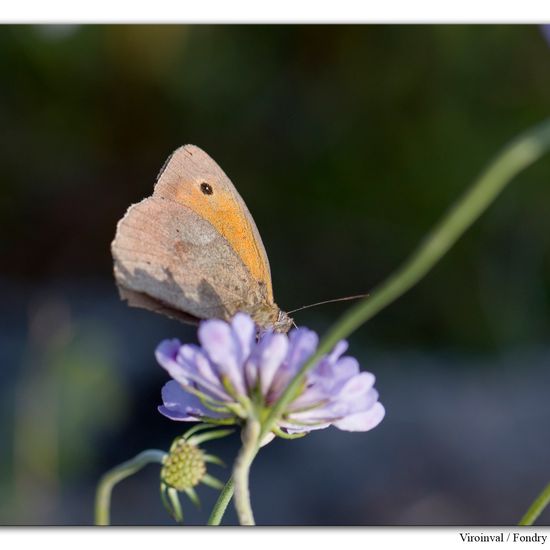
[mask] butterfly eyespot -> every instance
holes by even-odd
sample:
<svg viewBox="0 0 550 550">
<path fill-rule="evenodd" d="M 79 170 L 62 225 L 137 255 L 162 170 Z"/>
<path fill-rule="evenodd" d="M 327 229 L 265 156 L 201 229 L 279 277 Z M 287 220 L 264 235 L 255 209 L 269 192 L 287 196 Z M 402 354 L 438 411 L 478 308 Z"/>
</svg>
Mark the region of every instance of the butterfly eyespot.
<svg viewBox="0 0 550 550">
<path fill-rule="evenodd" d="M 211 186 L 208 183 L 204 182 L 200 184 L 201 191 L 204 193 L 202 194 L 211 195 L 213 194 L 213 190 Z"/>
</svg>

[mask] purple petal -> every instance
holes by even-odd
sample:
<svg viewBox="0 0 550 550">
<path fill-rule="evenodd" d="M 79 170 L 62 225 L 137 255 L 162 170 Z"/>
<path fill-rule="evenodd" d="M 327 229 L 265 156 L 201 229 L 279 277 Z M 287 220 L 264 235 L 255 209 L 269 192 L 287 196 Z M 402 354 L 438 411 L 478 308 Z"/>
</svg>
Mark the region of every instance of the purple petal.
<svg viewBox="0 0 550 550">
<path fill-rule="evenodd" d="M 318 337 L 316 333 L 306 328 L 299 328 L 291 331 L 289 335 L 289 343 L 287 356 L 283 364 L 277 371 L 273 379 L 269 393 L 267 397 L 268 401 L 272 402 L 276 400 L 306 360 L 315 352 L 318 341 Z"/>
<path fill-rule="evenodd" d="M 185 391 L 178 382 L 173 380 L 166 383 L 163 387 L 161 392 L 163 403 L 158 409 L 163 415 L 173 420 L 184 421 L 196 421 L 202 416 L 212 416 L 212 412 L 206 409 L 202 404 L 198 398 L 194 395 Z"/>
<path fill-rule="evenodd" d="M 308 376 L 308 380 L 314 385 L 320 387 L 329 396 L 333 396 L 337 395 L 350 379 L 359 374 L 359 364 L 355 358 L 346 356 L 339 359 L 335 364 L 331 364 L 330 358 L 326 357 L 321 361 L 317 368 L 313 369 Z"/>
<path fill-rule="evenodd" d="M 255 343 L 256 327 L 254 322 L 249 315 L 242 313 L 237 313 L 233 318 L 231 322 L 234 337 L 237 342 L 240 349 L 239 360 L 242 363 L 248 358 Z"/>
<path fill-rule="evenodd" d="M 169 374 L 173 378 L 182 384 L 189 384 L 189 379 L 188 374 L 178 361 L 178 356 L 181 344 L 176 338 L 171 340 L 164 340 L 158 345 L 155 351 L 155 356 L 158 362 Z"/>
<path fill-rule="evenodd" d="M 180 341 L 177 339 L 168 339 L 162 341 L 157 347 L 155 351 L 155 356 L 158 362 L 161 366 L 167 370 L 175 363 L 178 352 L 181 345 Z"/>
<path fill-rule="evenodd" d="M 328 399 L 327 393 L 324 389 L 321 384 L 314 384 L 303 391 L 301 395 L 297 398 L 288 406 L 287 410 L 291 412 L 309 407 L 326 402 Z"/>
<path fill-rule="evenodd" d="M 199 346 L 189 345 L 183 345 L 179 351 L 177 359 L 178 363 L 185 373 L 186 377 L 197 385 L 201 391 L 209 394 L 213 397 L 225 401 L 230 400 L 230 398 L 225 390 L 222 386 L 219 378 L 209 360 Z M 177 376 L 172 376 L 177 380 Z"/>
<path fill-rule="evenodd" d="M 339 391 L 337 397 L 340 400 L 345 400 L 350 401 L 360 396 L 365 394 L 374 386 L 375 378 L 373 374 L 369 372 L 362 372 L 349 379 Z"/>
<path fill-rule="evenodd" d="M 356 397 L 355 399 L 347 402 L 348 408 L 348 414 L 363 412 L 368 410 L 373 407 L 376 402 L 378 401 L 379 395 L 376 389 L 372 388 L 369 391 Z"/>
<path fill-rule="evenodd" d="M 288 339 L 286 335 L 267 330 L 263 332 L 258 343 L 252 351 L 249 358 L 245 364 L 245 369 L 247 384 L 249 388 L 253 388 L 260 377 L 262 393 L 266 395 L 268 389 L 278 368 L 280 367 L 286 356 L 288 348 Z"/>
<path fill-rule="evenodd" d="M 209 320 L 201 324 L 198 331 L 199 341 L 213 363 L 217 364 L 220 376 L 225 376 L 240 395 L 245 395 L 245 388 L 242 364 L 239 360 L 239 351 L 229 324 L 223 321 L 217 320 Z"/>
<path fill-rule="evenodd" d="M 266 339 L 258 346 L 259 354 L 257 365 L 258 373 L 260 378 L 262 395 L 267 395 L 269 389 L 276 374 L 287 354 L 288 348 L 288 339 L 285 334 L 278 333 L 272 335 L 270 339 Z"/>
<path fill-rule="evenodd" d="M 329 355 L 323 357 L 316 366 L 311 370 L 310 377 L 314 378 L 317 376 L 324 378 L 326 380 L 333 378 L 335 374 L 334 369 L 336 364 L 339 360 L 340 356 L 346 351 L 348 344 L 346 340 L 340 340 L 335 346 Z"/>
<path fill-rule="evenodd" d="M 350 413 L 350 411 L 347 403 L 343 402 L 330 402 L 324 405 L 305 411 L 292 413 L 289 417 L 290 421 L 309 424 L 311 423 L 326 422 L 330 423 L 330 422 L 341 419 Z"/>
<path fill-rule="evenodd" d="M 332 363 L 336 363 L 336 362 L 341 355 L 347 350 L 349 345 L 347 341 L 345 340 L 340 340 L 335 346 L 332 351 L 329 355 L 328 357 L 330 362 Z"/>
<path fill-rule="evenodd" d="M 289 335 L 290 346 L 287 358 L 287 362 L 295 367 L 296 372 L 302 364 L 315 352 L 318 342 L 318 337 L 316 333 L 306 328 L 299 328 L 291 331 Z"/>
<path fill-rule="evenodd" d="M 244 365 L 244 369 L 246 384 L 249 389 L 255 388 L 259 375 L 259 368 L 261 352 L 264 347 L 268 345 L 273 335 L 273 331 L 268 329 L 261 333 L 259 340 L 246 361 Z"/>
<path fill-rule="evenodd" d="M 303 394 L 288 407 L 290 411 L 305 407 L 316 402 L 323 403 L 316 407 L 308 410 L 293 412 L 290 416 L 290 420 L 306 423 L 327 421 L 328 422 L 337 422 L 353 415 L 370 411 L 378 399 L 378 393 L 373 387 L 374 377 L 371 373 L 363 372 L 349 379 L 338 392 L 326 392 L 322 384 L 317 384 L 305 390 Z"/>
<path fill-rule="evenodd" d="M 220 384 L 219 378 L 213 366 L 201 349 L 200 347 L 190 344 L 181 346 L 178 356 L 178 360 L 182 365 L 186 365 L 191 369 L 205 381 L 214 385 L 219 386 Z"/>
<path fill-rule="evenodd" d="M 334 426 L 342 430 L 349 431 L 367 431 L 372 429 L 378 425 L 383 419 L 385 414 L 385 410 L 381 403 L 375 403 L 375 405 L 367 411 L 362 412 L 349 415 L 333 423 Z"/>
<path fill-rule="evenodd" d="M 334 374 L 336 378 L 341 379 L 348 379 L 354 376 L 359 374 L 360 370 L 358 361 L 354 357 L 346 356 L 338 360 L 334 367 Z"/>
</svg>

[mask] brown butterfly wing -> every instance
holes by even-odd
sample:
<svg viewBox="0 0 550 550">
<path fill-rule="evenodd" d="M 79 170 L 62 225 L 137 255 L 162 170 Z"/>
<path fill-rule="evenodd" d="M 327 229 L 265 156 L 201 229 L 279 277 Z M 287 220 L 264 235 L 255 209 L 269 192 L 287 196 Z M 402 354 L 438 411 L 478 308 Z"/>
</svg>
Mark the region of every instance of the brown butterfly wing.
<svg viewBox="0 0 550 550">
<path fill-rule="evenodd" d="M 243 200 L 229 178 L 212 158 L 197 146 L 186 145 L 179 148 L 169 157 L 159 175 L 154 191 L 154 196 L 167 198 L 190 209 L 211 224 L 229 244 L 247 268 L 252 277 L 266 286 L 268 301 L 273 302 L 272 284 L 268 258 L 259 233 L 254 221 Z M 209 187 L 210 193 L 205 193 L 201 188 L 205 185 Z"/>
<path fill-rule="evenodd" d="M 115 239 L 112 244 L 115 278 L 121 294 L 132 306 L 143 307 L 188 322 L 199 319 L 216 318 L 228 319 L 238 311 L 248 311 L 261 325 L 272 324 L 276 321 L 278 310 L 273 304 L 270 308 L 266 286 L 254 278 L 229 244 L 213 226 L 190 209 L 168 198 L 153 196 L 131 207 L 118 225 Z"/>
</svg>

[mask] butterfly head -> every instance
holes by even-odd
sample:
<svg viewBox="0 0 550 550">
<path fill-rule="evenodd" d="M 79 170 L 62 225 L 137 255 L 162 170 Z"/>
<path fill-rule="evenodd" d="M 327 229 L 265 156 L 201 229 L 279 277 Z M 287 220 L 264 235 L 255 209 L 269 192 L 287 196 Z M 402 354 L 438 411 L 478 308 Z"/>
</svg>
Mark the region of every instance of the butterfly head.
<svg viewBox="0 0 550 550">
<path fill-rule="evenodd" d="M 279 309 L 279 308 L 275 303 L 268 304 L 264 302 L 255 306 L 252 310 L 243 304 L 242 311 L 248 311 L 260 329 L 260 331 L 267 330 L 272 330 L 276 332 L 281 332 L 285 333 L 289 331 L 294 324 L 293 319 L 285 312 Z"/>
<path fill-rule="evenodd" d="M 280 309 L 278 313 L 278 317 L 274 325 L 274 330 L 277 332 L 282 332 L 286 333 L 291 329 L 294 324 L 293 319 L 285 312 Z"/>
</svg>

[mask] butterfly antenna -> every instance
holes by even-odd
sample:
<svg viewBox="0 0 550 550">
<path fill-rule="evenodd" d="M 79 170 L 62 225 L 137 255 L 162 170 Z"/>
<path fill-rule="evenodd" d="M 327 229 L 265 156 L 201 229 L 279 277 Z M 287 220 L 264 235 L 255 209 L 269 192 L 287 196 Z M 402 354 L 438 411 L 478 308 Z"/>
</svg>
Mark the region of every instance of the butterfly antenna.
<svg viewBox="0 0 550 550">
<path fill-rule="evenodd" d="M 301 307 L 287 312 L 288 314 L 292 314 L 299 311 L 309 308 L 330 303 L 345 301 L 347 301 L 364 298 L 368 297 L 370 295 L 367 293 L 363 294 L 346 297 L 333 299 L 319 302 L 307 305 Z"/>
</svg>

